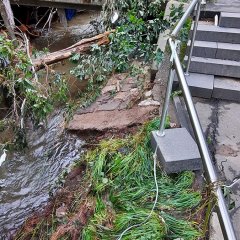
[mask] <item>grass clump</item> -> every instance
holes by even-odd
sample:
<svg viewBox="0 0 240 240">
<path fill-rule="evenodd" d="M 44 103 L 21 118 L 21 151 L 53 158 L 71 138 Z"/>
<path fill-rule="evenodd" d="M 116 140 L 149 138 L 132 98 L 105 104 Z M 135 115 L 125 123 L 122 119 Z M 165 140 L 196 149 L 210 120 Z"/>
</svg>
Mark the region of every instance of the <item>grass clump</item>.
<svg viewBox="0 0 240 240">
<path fill-rule="evenodd" d="M 157 203 L 153 212 L 151 211 L 156 197 L 156 186 L 154 182 L 153 162 L 153 153 L 150 144 L 150 135 L 151 131 L 159 126 L 159 121 L 155 120 L 146 124 L 136 135 L 128 137 L 124 139 L 112 139 L 101 142 L 98 148 L 88 153 L 86 157 L 89 164 L 89 171 L 91 174 L 93 186 L 93 192 L 101 202 L 102 206 L 101 211 L 96 207 L 94 216 L 85 228 L 82 237 L 83 240 L 94 239 L 118 239 L 122 232 L 132 225 L 137 225 L 126 232 L 122 238 L 126 240 L 131 239 L 173 239 L 178 238 L 189 239 L 198 239 L 201 235 L 201 231 L 195 228 L 195 223 L 185 220 L 189 217 L 187 213 L 190 213 L 192 208 L 197 207 L 201 200 L 201 193 L 194 191 L 191 187 L 194 180 L 194 174 L 191 172 L 185 172 L 169 176 L 157 168 L 157 179 L 159 195 Z M 181 220 L 173 216 L 181 214 Z"/>
</svg>

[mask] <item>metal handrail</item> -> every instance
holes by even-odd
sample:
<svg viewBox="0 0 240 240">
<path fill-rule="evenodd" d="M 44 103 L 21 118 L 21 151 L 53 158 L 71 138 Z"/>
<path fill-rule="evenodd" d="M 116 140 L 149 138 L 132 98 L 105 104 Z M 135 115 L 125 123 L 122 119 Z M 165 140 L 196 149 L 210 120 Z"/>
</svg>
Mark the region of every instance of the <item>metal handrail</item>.
<svg viewBox="0 0 240 240">
<path fill-rule="evenodd" d="M 190 118 L 194 131 L 199 150 L 202 158 L 203 162 L 204 169 L 207 175 L 206 177 L 213 187 L 212 190 L 217 199 L 217 211 L 221 226 L 223 234 L 225 239 L 232 240 L 237 240 L 231 220 L 225 202 L 221 187 L 219 184 L 218 178 L 215 169 L 207 144 L 192 98 L 185 76 L 186 75 L 189 74 L 189 69 L 191 61 L 194 44 L 197 30 L 201 7 L 201 0 L 193 0 L 189 6 L 185 13 L 173 31 L 168 40 L 168 44 L 170 48 L 172 56 L 171 57 L 171 62 L 172 64 L 170 70 L 164 105 L 162 111 L 162 118 L 159 133 L 159 137 L 165 137 L 165 128 L 164 124 L 166 119 L 171 95 L 174 76 L 175 72 L 176 72 L 181 85 L 185 101 Z M 192 37 L 189 55 L 188 58 L 188 62 L 185 75 L 184 73 L 180 60 L 177 53 L 176 47 L 176 38 L 178 34 L 182 28 L 184 24 L 195 8 L 197 4 L 197 9 L 195 22 Z"/>
</svg>

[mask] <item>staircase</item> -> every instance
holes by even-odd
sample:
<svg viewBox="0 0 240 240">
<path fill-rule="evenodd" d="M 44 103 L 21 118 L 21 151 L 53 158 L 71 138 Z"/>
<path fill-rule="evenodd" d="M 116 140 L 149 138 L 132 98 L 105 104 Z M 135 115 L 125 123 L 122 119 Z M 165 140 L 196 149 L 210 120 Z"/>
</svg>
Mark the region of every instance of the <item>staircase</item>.
<svg viewBox="0 0 240 240">
<path fill-rule="evenodd" d="M 214 23 L 204 22 L 199 22 L 196 38 L 194 45 L 193 54 L 190 66 L 190 74 L 186 77 L 192 96 L 207 98 L 215 98 L 240 102 L 240 13 L 229 13 L 224 12 L 220 13 L 219 26 L 215 26 Z M 191 42 L 189 40 L 188 45 L 188 50 Z M 187 61 L 188 57 L 187 55 L 184 60 Z"/>
</svg>

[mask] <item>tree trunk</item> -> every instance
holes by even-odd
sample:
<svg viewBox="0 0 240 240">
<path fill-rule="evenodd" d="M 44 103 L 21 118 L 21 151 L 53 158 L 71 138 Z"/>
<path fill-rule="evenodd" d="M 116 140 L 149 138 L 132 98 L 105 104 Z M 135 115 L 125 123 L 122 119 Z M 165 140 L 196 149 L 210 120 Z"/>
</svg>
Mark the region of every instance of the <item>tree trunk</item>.
<svg viewBox="0 0 240 240">
<path fill-rule="evenodd" d="M 9 0 L 1 0 L 0 3 L 0 13 L 3 19 L 5 26 L 7 29 L 11 38 L 11 39 L 15 39 L 14 28 L 15 30 L 15 24 L 13 14 Z"/>
<path fill-rule="evenodd" d="M 92 45 L 95 44 L 101 45 L 105 45 L 109 44 L 110 40 L 109 39 L 109 34 L 115 31 L 113 30 L 98 35 L 91 38 L 84 39 L 69 47 L 65 49 L 55 52 L 54 52 L 33 60 L 33 65 L 37 71 L 43 68 L 47 65 L 51 65 L 52 64 L 63 60 L 69 58 L 75 53 L 82 53 L 86 52 L 90 50 Z"/>
</svg>

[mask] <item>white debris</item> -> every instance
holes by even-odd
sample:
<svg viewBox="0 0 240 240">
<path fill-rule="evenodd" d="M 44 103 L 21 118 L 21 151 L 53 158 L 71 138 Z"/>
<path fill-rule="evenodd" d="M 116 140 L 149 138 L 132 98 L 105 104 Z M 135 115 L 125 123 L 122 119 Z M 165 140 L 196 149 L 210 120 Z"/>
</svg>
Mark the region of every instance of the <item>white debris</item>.
<svg viewBox="0 0 240 240">
<path fill-rule="evenodd" d="M 159 102 L 152 99 L 148 99 L 144 100 L 137 105 L 141 106 L 160 106 L 160 103 Z"/>
<path fill-rule="evenodd" d="M 151 90 L 144 93 L 145 98 L 150 98 L 152 95 L 152 91 Z"/>
<path fill-rule="evenodd" d="M 3 153 L 0 158 L 0 168 L 2 164 L 6 159 L 7 154 L 6 153 L 7 149 L 6 151 L 4 148 Z"/>
</svg>

